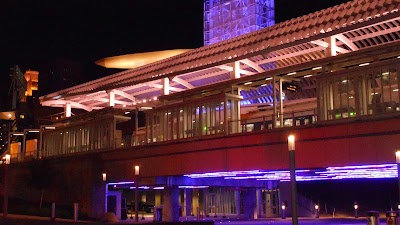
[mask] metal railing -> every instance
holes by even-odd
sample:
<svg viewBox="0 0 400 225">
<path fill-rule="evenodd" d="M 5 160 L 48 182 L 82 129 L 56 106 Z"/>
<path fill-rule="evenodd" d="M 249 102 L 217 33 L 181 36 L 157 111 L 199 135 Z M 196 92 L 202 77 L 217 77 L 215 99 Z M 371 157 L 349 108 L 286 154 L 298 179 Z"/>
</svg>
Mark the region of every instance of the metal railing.
<svg viewBox="0 0 400 225">
<path fill-rule="evenodd" d="M 267 130 L 276 128 L 305 126 L 306 125 L 315 124 L 318 120 L 316 113 L 316 109 L 312 109 L 310 110 L 298 111 L 284 114 L 282 119 L 277 115 L 274 121 L 274 115 L 270 115 L 245 119 L 229 121 L 228 124 L 228 134 L 240 133 L 244 133 L 258 131 Z M 274 127 L 274 122 L 276 123 Z"/>
</svg>

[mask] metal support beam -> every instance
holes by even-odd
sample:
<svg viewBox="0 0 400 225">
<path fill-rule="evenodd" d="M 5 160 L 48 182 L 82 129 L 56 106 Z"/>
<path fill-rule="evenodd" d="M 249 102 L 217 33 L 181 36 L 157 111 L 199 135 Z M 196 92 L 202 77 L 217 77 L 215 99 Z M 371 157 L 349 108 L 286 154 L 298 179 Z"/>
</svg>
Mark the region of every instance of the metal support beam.
<svg viewBox="0 0 400 225">
<path fill-rule="evenodd" d="M 169 95 L 170 91 L 169 79 L 167 78 L 163 78 L 162 81 L 163 85 L 162 86 L 162 91 L 163 95 Z"/>
<path fill-rule="evenodd" d="M 174 77 L 172 80 L 188 88 L 189 89 L 191 89 L 195 87 L 188 82 L 178 77 Z"/>
<path fill-rule="evenodd" d="M 110 107 L 114 107 L 115 105 L 115 92 L 113 91 L 109 91 L 108 94 L 108 106 Z"/>
<path fill-rule="evenodd" d="M 64 116 L 67 117 L 71 117 L 72 112 L 71 108 L 71 104 L 70 102 L 66 102 L 65 106 L 64 107 Z"/>
<path fill-rule="evenodd" d="M 115 89 L 111 90 L 116 94 L 123 97 L 128 99 L 132 101 L 133 102 L 137 101 L 136 100 L 136 98 L 135 97 L 120 90 Z"/>
</svg>

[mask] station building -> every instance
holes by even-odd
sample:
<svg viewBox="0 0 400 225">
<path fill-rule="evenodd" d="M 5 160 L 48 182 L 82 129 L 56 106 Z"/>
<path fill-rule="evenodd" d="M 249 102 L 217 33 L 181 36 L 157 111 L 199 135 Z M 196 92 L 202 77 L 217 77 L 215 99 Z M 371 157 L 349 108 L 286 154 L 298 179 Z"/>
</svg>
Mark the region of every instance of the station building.
<svg viewBox="0 0 400 225">
<path fill-rule="evenodd" d="M 65 115 L 53 117 L 53 124 L 41 126 L 39 145 L 36 157 L 64 168 L 65 182 L 80 183 L 79 191 L 72 191 L 76 184 L 59 191 L 69 192 L 68 198 L 80 202 L 84 211 L 96 218 L 106 211 L 114 211 L 119 218 L 124 218 L 124 207 L 133 201 L 133 190 L 139 189 L 142 201 L 163 207 L 163 220 L 176 221 L 180 215 L 211 215 L 236 214 L 247 218 L 280 217 L 283 202 L 288 202 L 287 209 L 290 213 L 289 166 L 287 138 L 292 133 L 296 138 L 297 181 L 372 178 L 396 178 L 397 174 L 394 153 L 399 146 L 400 130 L 400 81 L 399 76 L 400 0 L 356 0 L 293 19 L 234 38 L 188 51 L 181 54 L 40 97 L 42 106 L 64 107 Z M 298 203 L 301 216 L 311 213 L 312 202 L 300 196 Z M 25 152 L 23 148 L 20 156 L 11 161 L 26 161 Z M 72 111 L 77 109 L 87 112 L 72 116 Z M 129 130 L 124 129 L 127 121 L 135 125 Z M 140 174 L 135 174 L 135 166 L 140 166 Z M 145 126 L 138 126 L 142 120 Z"/>
</svg>

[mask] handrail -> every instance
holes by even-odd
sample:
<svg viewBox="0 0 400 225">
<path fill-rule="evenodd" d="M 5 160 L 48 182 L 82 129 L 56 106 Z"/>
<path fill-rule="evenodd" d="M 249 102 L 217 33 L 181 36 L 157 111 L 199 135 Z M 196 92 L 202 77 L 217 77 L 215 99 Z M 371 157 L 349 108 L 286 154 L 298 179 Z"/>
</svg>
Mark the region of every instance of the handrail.
<svg viewBox="0 0 400 225">
<path fill-rule="evenodd" d="M 277 125 L 275 127 L 273 126 L 274 114 L 264 116 L 260 117 L 254 117 L 238 120 L 232 120 L 228 121 L 228 134 L 237 133 L 243 133 L 261 130 L 266 130 L 275 128 L 288 127 L 300 126 L 317 123 L 317 117 L 316 110 L 314 107 L 313 109 L 298 111 L 293 111 L 289 113 L 288 112 L 283 114 L 283 127 L 280 123 L 279 125 L 280 121 L 277 117 L 276 121 Z M 292 120 L 290 124 L 285 123 L 288 119 Z M 248 128 L 248 125 L 253 125 L 253 128 Z M 294 117 L 297 120 L 293 120 Z M 299 124 L 296 123 L 299 122 Z M 240 126 L 240 128 L 237 127 Z"/>
</svg>

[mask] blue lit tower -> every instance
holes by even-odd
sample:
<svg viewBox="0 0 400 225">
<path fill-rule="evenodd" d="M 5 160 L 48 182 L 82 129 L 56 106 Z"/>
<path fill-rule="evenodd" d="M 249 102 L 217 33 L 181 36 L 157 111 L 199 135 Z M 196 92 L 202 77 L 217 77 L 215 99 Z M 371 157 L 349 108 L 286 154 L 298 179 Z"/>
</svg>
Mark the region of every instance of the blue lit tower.
<svg viewBox="0 0 400 225">
<path fill-rule="evenodd" d="M 275 23 L 274 16 L 274 0 L 204 0 L 204 45 L 209 45 L 241 35 L 266 27 L 273 25 Z"/>
</svg>

